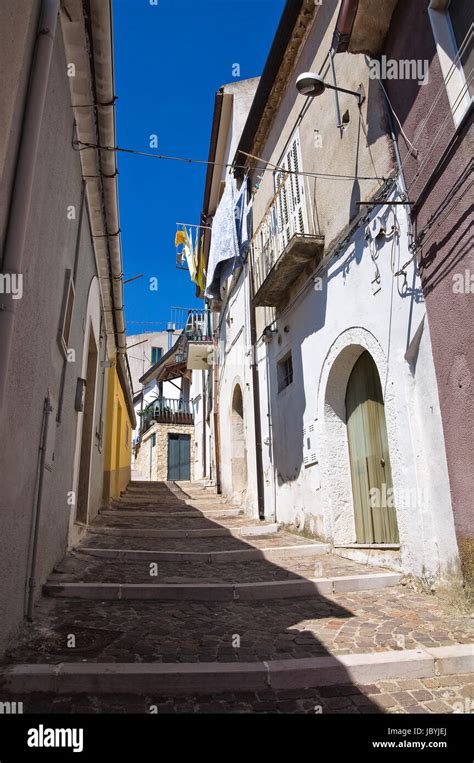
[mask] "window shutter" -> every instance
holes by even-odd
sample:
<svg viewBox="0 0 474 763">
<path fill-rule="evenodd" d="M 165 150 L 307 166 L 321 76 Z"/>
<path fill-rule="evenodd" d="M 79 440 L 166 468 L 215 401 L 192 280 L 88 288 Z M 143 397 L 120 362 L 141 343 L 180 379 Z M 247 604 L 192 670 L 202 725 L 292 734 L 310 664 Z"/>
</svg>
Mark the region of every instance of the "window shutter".
<svg viewBox="0 0 474 763">
<path fill-rule="evenodd" d="M 281 164 L 282 168 L 289 173 L 285 178 L 284 172 L 278 170 L 275 174 L 275 187 L 276 193 L 281 188 L 277 202 L 278 220 L 278 233 L 281 253 L 293 235 L 307 233 L 307 221 L 304 190 L 304 177 L 300 174 L 302 165 L 301 160 L 299 136 L 296 132 L 292 139 L 288 150 Z"/>
</svg>

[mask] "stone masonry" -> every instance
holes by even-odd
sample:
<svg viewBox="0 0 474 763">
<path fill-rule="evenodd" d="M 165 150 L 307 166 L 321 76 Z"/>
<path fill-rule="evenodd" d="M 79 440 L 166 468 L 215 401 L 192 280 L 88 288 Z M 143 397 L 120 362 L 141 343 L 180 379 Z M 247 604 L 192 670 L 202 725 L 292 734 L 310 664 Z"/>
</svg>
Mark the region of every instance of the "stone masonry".
<svg viewBox="0 0 474 763">
<path fill-rule="evenodd" d="M 134 468 L 142 475 L 144 479 L 148 479 L 159 481 L 166 481 L 168 477 L 168 435 L 171 433 L 184 434 L 189 434 L 191 441 L 191 480 L 194 479 L 195 447 L 194 425 L 188 424 L 175 424 L 155 423 L 145 434 L 138 453 Z M 151 476 L 150 473 L 150 450 L 152 447 L 152 440 L 154 433 L 156 436 L 156 443 L 152 450 L 151 465 Z"/>
</svg>

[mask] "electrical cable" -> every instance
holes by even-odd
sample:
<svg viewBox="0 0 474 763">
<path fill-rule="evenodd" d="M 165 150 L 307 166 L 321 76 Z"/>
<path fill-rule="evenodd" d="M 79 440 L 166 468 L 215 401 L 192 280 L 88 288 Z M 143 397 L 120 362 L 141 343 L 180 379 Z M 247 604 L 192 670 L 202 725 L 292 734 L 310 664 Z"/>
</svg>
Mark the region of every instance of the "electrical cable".
<svg viewBox="0 0 474 763">
<path fill-rule="evenodd" d="M 246 169 L 245 165 L 236 165 L 192 158 L 157 154 L 116 146 L 104 146 L 92 143 L 75 140 L 73 142 L 74 150 L 81 151 L 91 149 L 132 154 L 162 160 L 175 161 L 193 164 L 209 165 L 218 167 L 240 169 Z M 317 173 L 292 170 L 285 170 L 286 174 L 290 174 L 297 175 L 320 178 L 337 179 L 362 180 L 370 180 L 385 181 L 385 177 L 369 176 L 360 176 L 331 173 Z M 261 170 L 273 172 L 273 169 L 266 167 Z"/>
</svg>

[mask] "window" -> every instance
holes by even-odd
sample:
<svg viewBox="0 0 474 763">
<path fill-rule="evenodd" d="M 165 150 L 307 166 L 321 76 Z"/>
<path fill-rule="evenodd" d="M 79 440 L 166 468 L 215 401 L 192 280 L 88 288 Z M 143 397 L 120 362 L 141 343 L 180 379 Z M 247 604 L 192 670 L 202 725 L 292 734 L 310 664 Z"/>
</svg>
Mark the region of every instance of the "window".
<svg viewBox="0 0 474 763">
<path fill-rule="evenodd" d="M 151 446 L 152 448 L 156 446 L 156 434 L 153 434 L 151 440 Z"/>
<path fill-rule="evenodd" d="M 279 163 L 280 167 L 292 173 L 287 175 L 280 170 L 276 171 L 274 176 L 275 192 L 277 196 L 277 213 L 278 219 L 277 224 L 281 250 L 285 247 L 295 233 L 302 234 L 308 231 L 304 189 L 304 176 L 298 173 L 302 171 L 301 153 L 299 136 L 297 132 L 290 141 L 284 154 Z"/>
<path fill-rule="evenodd" d="M 470 106 L 473 92 L 473 73 L 474 59 L 472 47 L 472 37 L 473 31 L 470 16 L 470 4 L 464 0 L 431 0 L 429 8 L 429 15 L 436 44 L 439 61 L 455 125 L 459 126 Z"/>
<path fill-rule="evenodd" d="M 461 66 L 463 69 L 469 94 L 472 97 L 474 93 L 473 72 L 474 74 L 474 51 L 472 43 L 473 27 L 471 19 L 472 7 L 466 0 L 451 0 L 448 10 Z"/>
<path fill-rule="evenodd" d="M 64 292 L 58 338 L 59 344 L 65 356 L 68 352 L 72 322 L 73 309 L 75 296 L 74 285 L 72 275 L 72 271 L 68 269 L 66 273 Z"/>
<path fill-rule="evenodd" d="M 151 361 L 152 365 L 154 365 L 159 362 L 162 356 L 163 352 L 162 348 L 160 347 L 152 347 L 151 350 Z"/>
<path fill-rule="evenodd" d="M 126 422 L 125 435 L 125 445 L 127 449 L 129 446 L 129 439 L 130 431 L 128 422 Z"/>
<path fill-rule="evenodd" d="M 291 352 L 278 362 L 277 367 L 278 391 L 280 392 L 287 387 L 293 382 L 293 373 L 292 358 Z"/>
</svg>

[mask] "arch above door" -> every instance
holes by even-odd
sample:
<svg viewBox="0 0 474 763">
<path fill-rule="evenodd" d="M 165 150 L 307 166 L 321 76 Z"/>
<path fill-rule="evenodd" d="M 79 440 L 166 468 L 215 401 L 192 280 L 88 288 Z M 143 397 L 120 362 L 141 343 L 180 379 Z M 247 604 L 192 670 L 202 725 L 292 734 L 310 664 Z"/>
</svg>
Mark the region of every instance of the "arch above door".
<svg viewBox="0 0 474 763">
<path fill-rule="evenodd" d="M 351 471 L 347 434 L 345 400 L 348 381 L 356 362 L 364 351 L 369 351 L 377 368 L 384 392 L 388 437 L 392 458 L 392 471 L 395 484 L 400 484 L 402 471 L 398 450 L 393 445 L 395 438 L 396 407 L 391 382 L 387 383 L 388 367 L 387 358 L 377 338 L 369 331 L 361 327 L 351 327 L 340 334 L 329 348 L 323 362 L 319 379 L 317 405 L 317 432 L 319 440 L 320 463 L 321 503 L 325 506 L 324 521 L 324 535 L 336 545 L 354 544 L 356 538 Z"/>
</svg>

